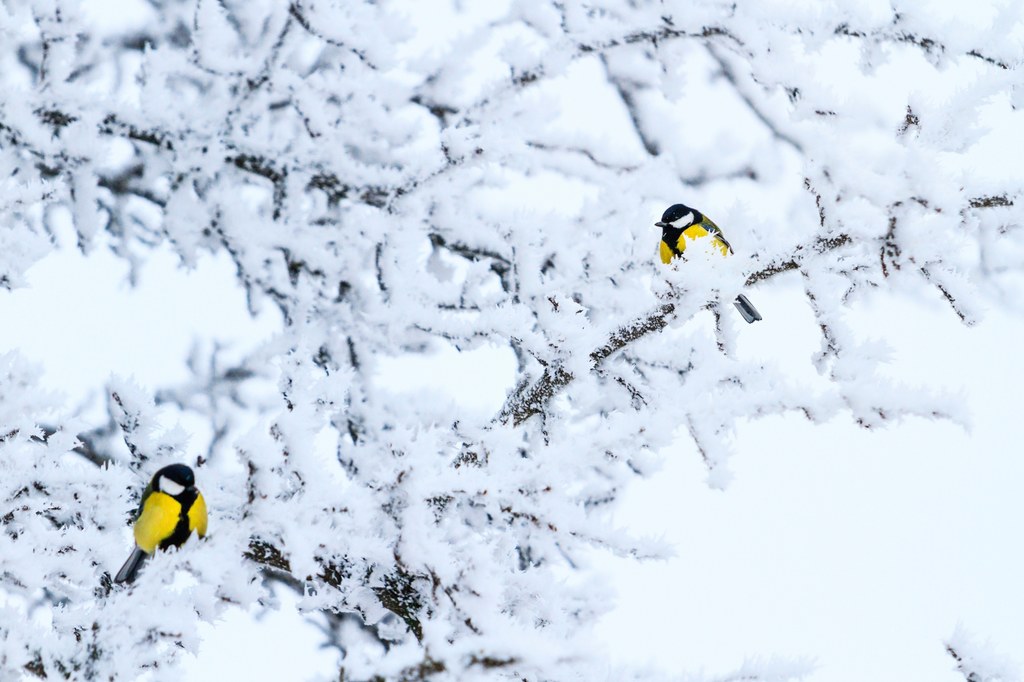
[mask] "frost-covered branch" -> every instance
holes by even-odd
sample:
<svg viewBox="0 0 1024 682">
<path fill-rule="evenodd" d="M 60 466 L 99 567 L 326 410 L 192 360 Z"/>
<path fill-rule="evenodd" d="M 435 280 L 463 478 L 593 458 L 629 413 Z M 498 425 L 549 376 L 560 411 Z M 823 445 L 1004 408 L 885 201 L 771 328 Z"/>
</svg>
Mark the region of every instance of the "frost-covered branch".
<svg viewBox="0 0 1024 682">
<path fill-rule="evenodd" d="M 192 268 L 205 253 L 227 254 L 253 313 L 268 305 L 281 313 L 280 333 L 248 356 L 222 360 L 220 348 L 199 345 L 187 362 L 192 376 L 175 386 L 143 387 L 112 378 L 103 405 L 74 419 L 54 416 L 61 401 L 33 391 L 32 373 L 15 357 L 0 375 L 2 580 L 17 628 L 1 626 L 3 676 L 134 678 L 145 671 L 174 669 L 182 650 L 195 650 L 197 621 L 216 619 L 226 604 L 261 604 L 270 581 L 301 591 L 304 611 L 361 620 L 371 637 L 329 624 L 324 635 L 341 650 L 344 679 L 593 679 L 607 673 L 582 633 L 612 601 L 583 579 L 568 587 L 556 579 L 594 551 L 633 557 L 660 556 L 664 548 L 615 531 L 607 515 L 631 480 L 652 470 L 651 456 L 684 438 L 703 456 L 712 485 L 725 486 L 737 424 L 794 410 L 816 424 L 841 415 L 872 429 L 906 416 L 963 420 L 963 406 L 927 388 L 913 392 L 879 378 L 886 351 L 850 328 L 846 309 L 860 297 L 910 289 L 932 296 L 969 324 L 1020 268 L 1023 183 L 1014 174 L 979 173 L 971 153 L 980 139 L 997 149 L 1020 123 L 1013 78 L 1024 59 L 1013 35 L 918 18 L 898 1 L 890 17 L 854 7 L 814 14 L 755 4 L 519 2 L 486 13 L 471 3 L 444 6 L 458 30 L 437 32 L 378 3 L 159 2 L 131 29 L 103 25 L 74 6 L 28 0 L 6 11 L 0 103 L 0 289 L 22 286 L 27 269 L 53 251 L 68 220 L 83 252 L 106 247 L 138 268 L 158 245 Z M 211 507 L 211 535 L 203 542 L 157 556 L 129 590 L 106 583 L 148 472 L 171 459 L 194 463 Z M 812 360 L 824 384 L 812 388 L 775 362 L 746 360 L 735 320 L 720 312 L 743 286 L 767 290 L 787 274 L 802 287 L 822 347 Z M 445 344 L 464 350 L 486 343 L 515 358 L 514 388 L 497 416 L 457 409 L 380 380 L 387 359 L 420 357 Z M 665 269 L 657 261 L 652 215 L 681 200 L 721 222 L 737 254 L 713 267 L 698 257 Z M 751 664 L 727 679 L 789 679 L 795 671 Z M 195 590 L 169 601 L 168 588 L 182 570 L 194 576 Z M 947 97 L 920 96 L 925 76 L 950 87 Z M 48 608 L 44 634 L 24 614 Z M 1007 28 L 1020 19 L 1008 5 L 998 17 Z M 798 324 L 766 316 L 764 325 Z"/>
<path fill-rule="evenodd" d="M 962 674 L 966 682 L 1003 682 L 1020 678 L 1020 670 L 1018 664 L 998 651 L 988 642 L 982 642 L 959 623 L 952 635 L 945 643 L 945 652 L 952 658 L 956 665 L 956 670 Z"/>
<path fill-rule="evenodd" d="M 894 16 L 890 27 L 861 30 L 853 28 L 846 22 L 839 24 L 834 31 L 836 35 L 858 38 L 864 38 L 875 41 L 908 44 L 919 48 L 929 55 L 944 55 L 954 53 L 958 50 L 948 48 L 941 40 L 921 34 L 913 30 L 909 30 L 902 14 L 897 12 Z M 1011 65 L 1001 60 L 988 55 L 976 48 L 969 48 L 965 50 L 961 47 L 962 54 L 982 61 L 1004 70 L 1010 70 Z"/>
</svg>

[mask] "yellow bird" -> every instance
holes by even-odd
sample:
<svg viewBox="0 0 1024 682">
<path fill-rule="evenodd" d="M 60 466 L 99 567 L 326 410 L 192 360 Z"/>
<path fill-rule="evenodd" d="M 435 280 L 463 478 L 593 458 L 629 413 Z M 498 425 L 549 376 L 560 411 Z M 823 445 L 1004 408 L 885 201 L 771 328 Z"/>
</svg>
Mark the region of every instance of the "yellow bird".
<svg viewBox="0 0 1024 682">
<path fill-rule="evenodd" d="M 661 221 L 654 224 L 662 229 L 662 237 L 659 246 L 661 261 L 665 264 L 670 264 L 674 258 L 681 256 L 685 252 L 687 241 L 711 236 L 715 247 L 726 257 L 734 252 L 731 246 L 715 223 L 698 211 L 682 204 L 674 204 L 664 211 Z M 734 301 L 734 305 L 746 322 L 751 323 L 762 319 L 760 314 L 744 294 L 739 294 Z"/>
<path fill-rule="evenodd" d="M 194 530 L 200 538 L 205 536 L 207 528 L 207 508 L 204 498 L 195 486 L 195 477 L 191 468 L 183 464 L 172 464 L 156 472 L 143 494 L 134 526 L 135 549 L 115 576 L 116 583 L 131 582 L 144 559 L 155 552 L 157 548 L 162 549 L 183 544 Z"/>
</svg>

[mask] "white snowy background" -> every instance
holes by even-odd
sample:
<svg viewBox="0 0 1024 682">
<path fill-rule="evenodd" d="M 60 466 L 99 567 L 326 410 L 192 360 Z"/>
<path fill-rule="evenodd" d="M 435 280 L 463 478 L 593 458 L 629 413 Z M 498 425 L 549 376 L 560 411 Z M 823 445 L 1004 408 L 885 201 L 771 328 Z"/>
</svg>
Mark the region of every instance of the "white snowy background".
<svg viewBox="0 0 1024 682">
<path fill-rule="evenodd" d="M 993 309 L 978 326 L 950 331 L 943 323 L 948 313 L 937 301 L 883 301 L 855 312 L 858 327 L 885 339 L 895 351 L 891 367 L 899 380 L 964 392 L 972 415 L 969 428 L 917 419 L 882 432 L 863 431 L 842 417 L 817 427 L 793 416 L 743 424 L 736 434 L 736 479 L 726 492 L 709 489 L 700 456 L 687 446 L 663 450 L 661 472 L 629 488 L 615 519 L 633 532 L 665 537 L 675 547 L 676 558 L 644 564 L 602 557 L 591 567 L 603 574 L 617 594 L 617 606 L 598 623 L 594 650 L 670 674 L 698 670 L 730 670 L 746 658 L 802 655 L 817 666 L 811 680 L 962 680 L 941 647 L 960 628 L 979 633 L 1006 659 L 1007 679 L 1019 679 L 1024 641 L 1024 552 L 1015 535 L 1024 507 L 1020 487 L 1024 465 L 1017 442 L 1024 357 L 1013 349 L 1024 336 L 1024 319 Z M 100 251 L 87 258 L 69 247 L 33 267 L 27 288 L 0 297 L 0 317 L 33 322 L 4 332 L 1 351 L 16 350 L 45 367 L 42 384 L 76 402 L 99 390 L 111 371 L 130 375 L 145 386 L 184 380 L 184 361 L 195 338 L 216 339 L 233 349 L 258 344 L 276 332 L 280 322 L 273 314 L 251 319 L 227 259 L 204 257 L 193 272 L 181 271 L 172 255 L 158 252 L 143 269 L 136 287 L 128 286 L 126 265 Z M 190 680 L 327 678 L 336 666 L 336 652 L 319 647 L 321 636 L 296 613 L 289 591 L 279 590 L 284 607 L 256 618 L 234 608 L 220 623 L 204 627 L 200 654 L 185 667 Z M 395 376 L 415 365 L 419 375 L 407 388 L 477 409 L 496 411 L 512 371 L 510 357 L 492 348 L 463 353 L 445 349 L 428 358 L 397 361 L 383 373 Z M 815 349 L 815 339 L 791 337 L 785 323 L 808 315 L 798 290 L 782 287 L 756 301 L 769 319 L 743 336 L 743 352 L 792 357 L 795 372 Z"/>
<path fill-rule="evenodd" d="M 973 282 L 986 296 L 968 312 L 978 323 L 961 326 L 937 289 L 909 286 L 862 294 L 843 309 L 852 339 L 885 345 L 878 371 L 896 387 L 912 387 L 964 408 L 961 419 L 905 418 L 884 428 L 862 429 L 844 409 L 818 424 L 793 411 L 741 420 L 725 438 L 732 451 L 728 486 L 720 488 L 684 428 L 651 456 L 659 471 L 628 483 L 610 520 L 633 535 L 665 542 L 675 556 L 643 562 L 598 550 L 575 556 L 578 571 L 563 570 L 562 580 L 576 585 L 579 571 L 608 589 L 615 604 L 596 621 L 591 644 L 595 659 L 609 658 L 608 679 L 619 679 L 615 665 L 639 666 L 664 679 L 738 679 L 747 664 L 766 680 L 778 658 L 781 679 L 788 679 L 794 660 L 807 663 L 814 681 L 965 679 L 945 645 L 973 651 L 983 680 L 1020 680 L 1024 654 L 1024 552 L 1019 536 L 1024 510 L 1024 460 L 1019 443 L 1024 319 L 1012 268 L 998 283 Z M 39 387 L 59 394 L 54 403 L 85 418 L 101 414 L 107 382 L 117 375 L 150 392 L 188 380 L 187 359 L 194 350 L 220 346 L 226 358 L 241 358 L 274 341 L 284 322 L 269 304 L 252 317 L 230 257 L 201 253 L 189 268 L 165 245 L 145 252 L 134 274 L 101 232 L 84 255 L 69 217 L 56 218 L 58 248 L 29 268 L 19 288 L 0 291 L 0 353 L 15 352 L 42 368 Z M 774 229 L 785 231 L 802 216 L 779 210 L 778 187 L 803 184 L 799 157 L 778 144 L 733 94 L 695 68 L 677 86 L 700 105 L 664 109 L 663 130 L 678 130 L 671 153 L 712 175 L 743 150 L 756 148 L 777 175 L 764 183 L 747 179 L 698 186 L 688 196 L 669 195 L 634 206 L 634 253 L 656 255 L 657 230 L 651 225 L 668 202 L 685 201 L 716 219 L 740 254 L 762 248 Z M 322 647 L 323 634 L 296 612 L 296 597 L 278 586 L 279 610 L 227 608 L 213 624 L 201 623 L 198 654 L 187 656 L 181 675 L 193 680 L 337 678 L 338 650 Z M 452 412 L 484 418 L 499 412 L 516 376 L 512 351 L 489 344 L 461 352 L 439 340 L 428 351 L 379 361 L 375 383 L 418 404 L 453 405 Z M 798 274 L 789 272 L 749 291 L 765 321 L 733 330 L 736 359 L 772 365 L 803 386 L 825 385 L 810 359 L 822 349 L 815 318 Z M 848 106 L 900 115 L 907 103 L 890 95 L 915 77 L 919 110 L 939 110 L 948 92 L 910 53 L 896 56 L 871 83 L 872 91 L 844 90 L 846 61 L 826 54 L 809 67 L 824 90 L 834 90 Z M 629 116 L 611 89 L 601 87 L 598 65 L 586 62 L 570 67 L 558 91 L 555 125 L 569 140 L 599 138 Z M 955 161 L 963 172 L 1020 183 L 1024 131 L 1005 123 L 1018 114 L 995 108 L 983 113 L 977 143 Z M 594 195 L 570 180 L 508 185 L 492 206 L 518 214 L 551 211 L 575 219 L 594 207 Z M 395 11 L 418 29 L 416 41 L 399 58 L 416 59 L 460 36 L 460 21 L 441 3 L 405 4 Z M 937 27 L 954 20 L 985 25 L 1008 5 L 995 2 L 965 11 L 960 3 L 927 4 Z M 179 423 L 197 433 L 195 448 L 209 438 L 208 425 L 161 407 L 166 429 Z M 610 139 L 603 149 L 628 164 L 638 149 L 637 139 Z M 108 26 L 146 20 L 127 5 L 117 13 L 97 12 L 94 20 Z M 710 335 L 710 319 L 698 317 L 683 330 Z M 889 3 L 861 3 L 860 12 L 887 12 Z M 858 151 L 836 139 L 836 158 Z M 747 221 L 758 224 L 757 243 L 748 243 Z M 315 445 L 328 458 L 335 445 L 328 439 Z M 1023 27 L 1017 22 L 1010 34 L 1021 45 Z M 945 67 L 981 70 L 983 63 Z"/>
</svg>

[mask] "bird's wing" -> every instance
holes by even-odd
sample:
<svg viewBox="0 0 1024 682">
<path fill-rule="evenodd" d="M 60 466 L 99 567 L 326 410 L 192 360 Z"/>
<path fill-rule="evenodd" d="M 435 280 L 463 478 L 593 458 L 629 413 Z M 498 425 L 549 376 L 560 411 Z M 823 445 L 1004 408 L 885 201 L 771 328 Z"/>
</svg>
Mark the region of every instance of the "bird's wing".
<svg viewBox="0 0 1024 682">
<path fill-rule="evenodd" d="M 152 492 L 145 497 L 141 508 L 141 512 L 134 526 L 134 535 L 137 545 L 144 551 L 149 554 L 153 553 L 161 542 L 173 534 L 180 518 L 181 506 L 178 501 L 162 492 Z"/>
<path fill-rule="evenodd" d="M 728 255 L 734 252 L 731 245 L 725 237 L 720 228 L 711 220 L 705 216 L 699 224 L 712 234 L 718 242 L 724 246 L 722 249 L 723 255 Z"/>
<path fill-rule="evenodd" d="M 148 483 L 141 497 L 138 509 L 134 518 L 138 519 L 142 514 L 145 503 L 148 498 L 153 492 L 152 483 Z"/>
<path fill-rule="evenodd" d="M 189 523 L 190 530 L 195 530 L 200 537 L 204 537 L 207 530 L 207 522 L 208 518 L 205 500 L 201 493 L 197 493 L 197 497 L 191 506 L 188 513 Z"/>
</svg>

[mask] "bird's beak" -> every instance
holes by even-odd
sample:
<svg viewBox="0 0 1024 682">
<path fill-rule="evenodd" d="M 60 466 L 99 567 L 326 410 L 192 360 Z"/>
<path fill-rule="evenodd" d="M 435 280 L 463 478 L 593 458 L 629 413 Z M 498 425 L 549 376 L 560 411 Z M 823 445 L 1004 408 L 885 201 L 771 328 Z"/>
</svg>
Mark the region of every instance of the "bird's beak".
<svg viewBox="0 0 1024 682">
<path fill-rule="evenodd" d="M 663 221 L 659 221 L 654 224 L 655 226 L 663 228 L 668 226 L 668 223 L 662 222 Z"/>
</svg>

